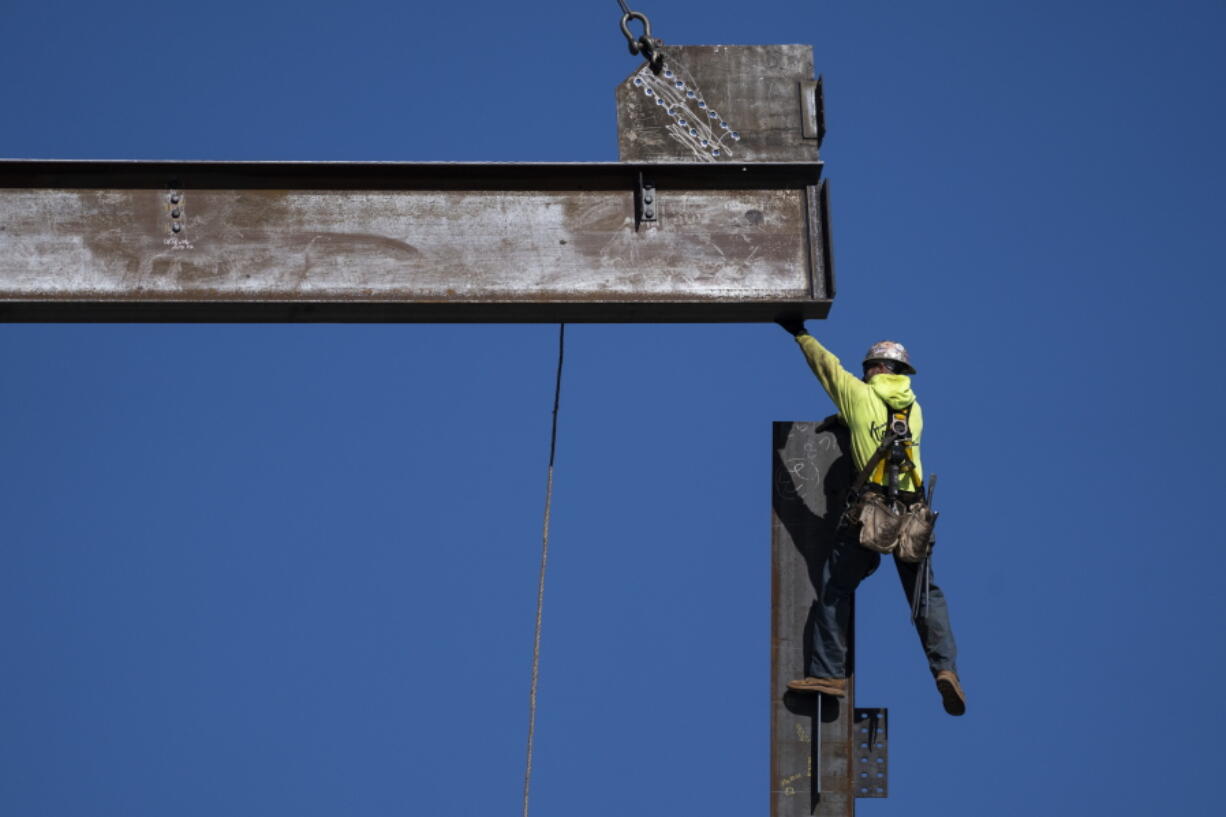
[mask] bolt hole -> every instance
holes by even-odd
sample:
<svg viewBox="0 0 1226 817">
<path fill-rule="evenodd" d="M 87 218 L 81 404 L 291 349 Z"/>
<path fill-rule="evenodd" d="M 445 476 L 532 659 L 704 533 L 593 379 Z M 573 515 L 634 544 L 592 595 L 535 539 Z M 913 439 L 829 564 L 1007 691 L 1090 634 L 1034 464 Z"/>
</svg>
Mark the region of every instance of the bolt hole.
<svg viewBox="0 0 1226 817">
<path fill-rule="evenodd" d="M 711 152 L 713 156 L 717 157 L 721 155 L 721 151 L 718 149 L 713 149 Z"/>
<path fill-rule="evenodd" d="M 738 141 L 742 138 L 738 132 L 732 131 L 731 135 L 734 140 Z"/>
<path fill-rule="evenodd" d="M 176 233 L 180 232 L 182 228 L 182 224 L 177 222 L 172 225 L 172 231 Z"/>
</svg>

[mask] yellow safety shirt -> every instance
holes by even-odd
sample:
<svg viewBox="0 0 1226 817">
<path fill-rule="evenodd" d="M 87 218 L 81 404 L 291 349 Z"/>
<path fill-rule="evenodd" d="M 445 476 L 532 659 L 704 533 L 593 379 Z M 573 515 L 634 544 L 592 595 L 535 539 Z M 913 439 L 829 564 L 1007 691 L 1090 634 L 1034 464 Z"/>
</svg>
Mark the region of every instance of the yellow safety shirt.
<svg viewBox="0 0 1226 817">
<path fill-rule="evenodd" d="M 810 335 L 802 333 L 796 339 L 806 359 L 822 386 L 836 406 L 839 415 L 850 431 L 853 460 L 856 471 L 862 470 L 880 444 L 889 422 L 890 409 L 901 410 L 910 406 L 909 424 L 913 444 L 910 448 L 911 459 L 915 466 L 914 470 L 900 473 L 898 489 L 906 491 L 918 491 L 922 488 L 923 476 L 919 445 L 923 428 L 923 413 L 910 386 L 910 377 L 906 375 L 876 374 L 867 383 L 842 367 L 840 360 Z M 871 481 L 881 482 L 879 475 Z"/>
</svg>

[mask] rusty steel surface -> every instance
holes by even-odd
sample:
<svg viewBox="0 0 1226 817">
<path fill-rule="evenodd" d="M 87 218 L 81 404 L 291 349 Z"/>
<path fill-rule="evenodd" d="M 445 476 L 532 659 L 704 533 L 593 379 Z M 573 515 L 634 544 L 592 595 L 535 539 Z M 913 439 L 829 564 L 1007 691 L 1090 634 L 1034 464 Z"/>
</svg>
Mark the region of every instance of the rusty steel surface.
<svg viewBox="0 0 1226 817">
<path fill-rule="evenodd" d="M 598 163 L 584 164 L 79 162 L 0 160 L 0 321 L 467 321 L 504 322 L 761 321 L 786 313 L 824 318 L 834 291 L 819 163 L 671 164 Z M 655 190 L 655 221 L 641 224 L 635 213 L 641 175 Z"/>
<path fill-rule="evenodd" d="M 815 80 L 812 46 L 804 45 L 664 45 L 664 69 L 657 74 L 645 63 L 617 87 L 619 157 L 626 162 L 663 162 L 688 161 L 715 164 L 746 162 L 816 162 L 820 141 L 825 129 L 820 86 Z"/>
<path fill-rule="evenodd" d="M 772 497 L 771 784 L 771 817 L 800 817 L 806 815 L 849 817 L 854 814 L 852 727 L 855 702 L 854 648 L 854 608 L 848 637 L 849 653 L 848 694 L 844 699 L 787 691 L 787 681 L 804 676 L 808 663 L 813 623 L 812 605 L 816 597 L 822 564 L 829 552 L 844 494 L 852 477 L 846 428 L 831 419 L 822 423 L 776 422 L 773 426 Z"/>
</svg>

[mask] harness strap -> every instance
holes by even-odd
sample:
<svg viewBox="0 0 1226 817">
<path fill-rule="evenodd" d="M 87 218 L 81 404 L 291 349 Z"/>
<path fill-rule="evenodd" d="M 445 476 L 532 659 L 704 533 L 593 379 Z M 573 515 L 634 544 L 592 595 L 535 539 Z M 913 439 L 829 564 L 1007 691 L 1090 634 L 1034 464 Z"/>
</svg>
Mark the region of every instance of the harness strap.
<svg viewBox="0 0 1226 817">
<path fill-rule="evenodd" d="M 902 470 L 912 475 L 912 482 L 919 494 L 923 496 L 923 486 L 914 477 L 915 463 L 910 438 L 909 417 L 913 403 L 904 409 L 896 411 L 887 405 L 887 426 L 881 442 L 852 484 L 851 495 L 858 495 L 870 480 L 884 486 L 886 482 L 886 471 L 888 463 L 888 455 L 895 444 L 901 444 L 905 458 L 898 464 Z M 895 419 L 903 421 L 907 426 L 903 434 L 896 434 L 892 427 Z"/>
<path fill-rule="evenodd" d="M 897 438 L 893 431 L 887 429 L 881 442 L 864 467 L 857 476 L 851 487 L 851 492 L 858 495 L 879 465 L 884 465 L 885 455 Z"/>
<path fill-rule="evenodd" d="M 878 465 L 879 477 L 876 481 L 885 486 L 893 495 L 900 490 L 898 479 L 900 472 L 907 473 L 911 478 L 911 482 L 915 491 L 922 494 L 922 485 L 917 485 L 918 481 L 914 474 L 915 467 L 909 420 L 911 405 L 901 410 L 894 410 L 887 407 L 889 420 L 891 427 L 900 422 L 905 424 L 905 432 L 895 442 L 887 453 L 886 463 Z"/>
</svg>

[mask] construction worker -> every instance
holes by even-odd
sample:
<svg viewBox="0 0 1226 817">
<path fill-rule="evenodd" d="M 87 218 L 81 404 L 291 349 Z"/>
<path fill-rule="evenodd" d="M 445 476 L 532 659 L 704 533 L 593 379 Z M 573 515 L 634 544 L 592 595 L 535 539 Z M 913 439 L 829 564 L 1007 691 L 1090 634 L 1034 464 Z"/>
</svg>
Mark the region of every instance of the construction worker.
<svg viewBox="0 0 1226 817">
<path fill-rule="evenodd" d="M 923 501 L 923 474 L 918 450 L 924 418 L 910 386 L 910 375 L 916 374 L 903 345 L 888 340 L 874 344 L 864 358 L 862 379 L 843 368 L 839 360 L 808 333 L 801 319 L 778 321 L 795 338 L 816 377 L 837 408 L 839 417 L 849 428 L 854 468 L 864 475 L 864 491 L 886 492 L 881 466 L 869 477 L 864 469 L 882 445 L 887 428 L 895 418 L 905 417 L 909 432 L 907 468 L 893 475 L 892 495 L 903 504 Z M 812 654 L 806 677 L 788 683 L 789 690 L 842 696 L 846 694 L 846 632 L 849 620 L 851 597 L 859 583 L 879 567 L 881 554 L 861 545 L 861 524 L 855 518 L 845 518 L 822 570 L 813 631 Z M 943 591 L 931 580 L 931 560 L 905 561 L 895 553 L 895 564 L 905 592 L 917 612 L 914 622 L 945 709 L 951 715 L 965 714 L 965 697 L 956 671 L 956 648 Z M 924 582 L 928 582 L 926 604 L 915 607 Z"/>
</svg>

